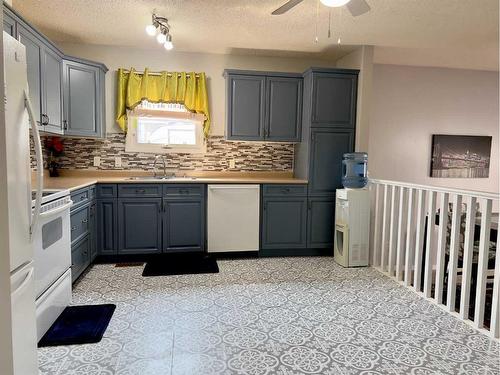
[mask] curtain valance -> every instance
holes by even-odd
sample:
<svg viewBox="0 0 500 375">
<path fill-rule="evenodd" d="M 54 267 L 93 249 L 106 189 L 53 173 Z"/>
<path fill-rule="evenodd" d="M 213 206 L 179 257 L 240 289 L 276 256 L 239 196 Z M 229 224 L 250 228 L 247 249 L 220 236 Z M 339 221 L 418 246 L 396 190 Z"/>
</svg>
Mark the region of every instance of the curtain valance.
<svg viewBox="0 0 500 375">
<path fill-rule="evenodd" d="M 146 68 L 143 73 L 138 73 L 132 67 L 129 72 L 122 68 L 118 69 L 116 120 L 121 129 L 126 133 L 127 127 L 127 110 L 132 110 L 144 100 L 151 102 L 178 103 L 183 104 L 188 110 L 205 115 L 204 128 L 204 133 L 207 137 L 210 127 L 210 120 L 205 73 L 168 72 L 152 73 Z"/>
</svg>

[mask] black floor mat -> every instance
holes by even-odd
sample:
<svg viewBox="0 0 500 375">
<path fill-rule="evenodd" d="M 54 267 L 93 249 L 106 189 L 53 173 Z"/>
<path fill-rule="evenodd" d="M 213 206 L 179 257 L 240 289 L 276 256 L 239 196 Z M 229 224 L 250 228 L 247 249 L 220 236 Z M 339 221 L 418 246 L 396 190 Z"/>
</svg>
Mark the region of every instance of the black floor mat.
<svg viewBox="0 0 500 375">
<path fill-rule="evenodd" d="M 68 306 L 60 315 L 38 343 L 38 347 L 66 345 L 96 343 L 100 341 L 110 321 L 116 307 L 114 304 L 103 304 L 101 305 Z"/>
<path fill-rule="evenodd" d="M 216 259 L 211 255 L 192 253 L 188 253 L 184 254 L 164 254 L 160 257 L 151 260 L 147 262 L 142 274 L 142 276 L 160 276 L 177 275 L 190 274 L 213 273 L 218 273 L 219 270 Z"/>
</svg>

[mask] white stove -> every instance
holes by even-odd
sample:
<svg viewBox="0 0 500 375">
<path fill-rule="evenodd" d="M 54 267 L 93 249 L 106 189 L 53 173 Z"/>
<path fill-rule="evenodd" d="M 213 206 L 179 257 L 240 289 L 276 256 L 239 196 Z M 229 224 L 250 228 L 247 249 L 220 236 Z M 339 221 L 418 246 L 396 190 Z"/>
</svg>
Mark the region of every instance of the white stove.
<svg viewBox="0 0 500 375">
<path fill-rule="evenodd" d="M 38 341 L 57 318 L 64 309 L 71 301 L 71 243 L 70 220 L 70 208 L 72 204 L 69 190 L 53 189 L 43 189 L 42 195 L 39 219 L 35 228 L 33 238 L 36 309 Z M 32 209 L 35 209 L 36 192 L 32 192 Z"/>
</svg>

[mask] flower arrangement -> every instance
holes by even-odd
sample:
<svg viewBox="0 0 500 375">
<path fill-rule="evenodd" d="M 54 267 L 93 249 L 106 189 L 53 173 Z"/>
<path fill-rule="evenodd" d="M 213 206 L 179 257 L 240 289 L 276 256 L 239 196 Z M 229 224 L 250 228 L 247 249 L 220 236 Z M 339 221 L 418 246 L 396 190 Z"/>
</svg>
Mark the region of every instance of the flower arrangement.
<svg viewBox="0 0 500 375">
<path fill-rule="evenodd" d="M 56 160 L 57 157 L 63 155 L 64 147 L 63 143 L 60 137 L 48 137 L 45 143 L 45 147 L 48 153 L 47 167 L 49 171 L 49 175 L 52 177 L 60 176 L 58 170 L 59 165 Z"/>
</svg>

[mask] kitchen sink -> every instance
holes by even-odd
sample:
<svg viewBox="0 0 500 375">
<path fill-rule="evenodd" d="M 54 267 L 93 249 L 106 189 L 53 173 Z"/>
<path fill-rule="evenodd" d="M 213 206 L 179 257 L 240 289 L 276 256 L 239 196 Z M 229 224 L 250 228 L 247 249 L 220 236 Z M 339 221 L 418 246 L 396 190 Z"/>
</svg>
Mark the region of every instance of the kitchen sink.
<svg viewBox="0 0 500 375">
<path fill-rule="evenodd" d="M 147 180 L 196 180 L 196 177 L 191 177 L 187 176 L 181 177 L 182 176 L 177 176 L 171 175 L 173 176 L 135 176 L 127 178 L 126 180 L 132 180 L 136 181 Z"/>
</svg>

